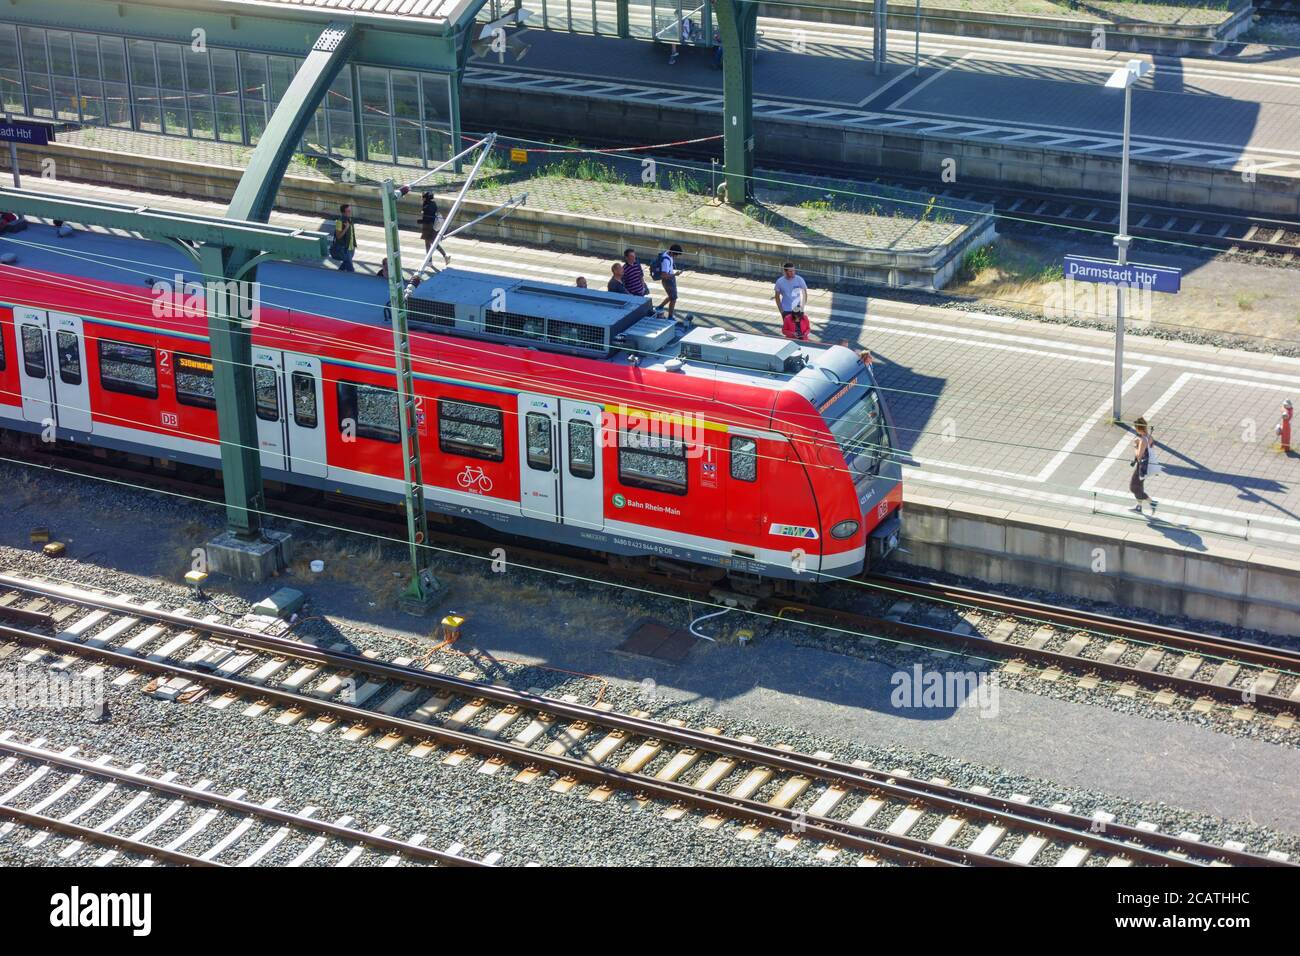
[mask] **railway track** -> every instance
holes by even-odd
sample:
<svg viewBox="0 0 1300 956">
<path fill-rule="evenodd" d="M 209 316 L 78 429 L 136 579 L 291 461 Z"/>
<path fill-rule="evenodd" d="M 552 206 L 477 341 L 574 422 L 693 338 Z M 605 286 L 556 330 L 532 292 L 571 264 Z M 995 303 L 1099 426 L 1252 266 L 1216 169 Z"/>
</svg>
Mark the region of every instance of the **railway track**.
<svg viewBox="0 0 1300 956">
<path fill-rule="evenodd" d="M 1295 728 L 1300 710 L 1300 651 L 1120 619 L 1100 614 L 894 576 L 872 576 L 839 584 L 838 588 L 870 588 L 895 594 L 896 602 L 883 617 L 859 613 L 823 602 L 778 596 L 760 599 L 720 589 L 712 579 L 692 577 L 693 570 L 662 561 L 651 568 L 619 568 L 592 554 L 542 548 L 515 540 L 464 533 L 434 526 L 430 530 L 428 545 L 456 553 L 486 556 L 493 547 L 506 546 L 513 566 L 557 570 L 586 578 L 608 578 L 642 586 L 662 587 L 720 608 L 730 603 L 777 619 L 797 612 L 799 619 L 870 638 L 880 637 L 1000 659 L 1011 674 L 1031 672 L 1050 682 L 1069 675 L 1083 689 L 1132 697 L 1144 690 L 1158 706 L 1185 705 L 1197 713 L 1224 707 L 1236 719 L 1251 720 L 1265 714 L 1281 729 Z M 406 529 L 399 513 L 348 499 L 323 505 L 284 497 L 273 502 L 279 516 L 331 529 L 345 516 L 349 528 L 384 540 L 401 541 Z M 92 459 L 78 462 L 90 471 L 63 469 L 69 474 L 138 483 L 141 470 Z M 153 486 L 220 504 L 213 486 L 169 476 L 148 475 Z M 35 449 L 32 456 L 64 467 L 68 459 Z M 927 621 L 926 606 L 948 614 L 943 622 Z"/>
<path fill-rule="evenodd" d="M 1300 0 L 1257 0 L 1254 5 L 1257 14 L 1286 17 L 1300 17 Z"/>
<path fill-rule="evenodd" d="M 694 813 L 705 828 L 737 820 L 743 840 L 771 836 L 788 851 L 804 840 L 815 841 L 822 859 L 852 852 L 865 865 L 885 861 L 914 865 L 1292 865 L 1283 853 L 1253 852 L 1239 844 L 1208 846 L 1193 833 L 1168 834 L 1146 825 L 1120 824 L 1110 814 L 1078 815 L 1065 805 L 1038 806 L 1019 795 L 953 787 L 947 780 L 913 780 L 905 768 L 880 769 L 825 753 L 808 754 L 675 721 L 659 722 L 640 711 L 625 713 L 485 682 L 406 658 L 388 661 L 297 641 L 280 626 L 255 629 L 33 578 L 0 573 L 0 615 L 23 626 L 0 625 L 0 660 L 101 674 L 120 686 L 135 684 L 155 697 L 275 720 L 316 733 L 338 732 L 346 740 L 452 764 L 472 763 L 482 773 L 510 772 L 519 783 L 545 781 L 552 791 L 569 792 L 587 785 L 586 799 L 602 802 L 622 790 L 657 806 L 672 820 Z"/>
<path fill-rule="evenodd" d="M 487 538 L 433 526 L 428 537 L 430 547 L 484 556 L 494 547 L 506 546 L 512 564 L 663 587 L 721 608 L 729 601 L 774 618 L 797 612 L 803 620 L 870 637 L 882 637 L 1002 659 L 1012 675 L 1031 671 L 1050 681 L 1069 674 L 1085 690 L 1135 696 L 1138 690 L 1148 692 L 1159 706 L 1184 704 L 1199 713 L 1225 707 L 1236 719 L 1251 720 L 1264 713 L 1283 729 L 1295 728 L 1300 707 L 1300 651 L 1137 622 L 970 589 L 937 585 L 905 577 L 870 576 L 838 587 L 883 589 L 896 594 L 897 603 L 883 616 L 858 613 L 821 602 L 777 596 L 760 600 L 719 589 L 711 579 L 694 579 L 689 570 L 664 562 L 654 569 L 613 567 L 596 555 L 535 547 L 515 539 Z M 321 505 L 283 497 L 273 503 L 280 516 L 320 527 L 334 527 L 345 514 L 348 528 L 386 540 L 402 540 L 406 530 L 400 514 L 351 500 Z M 78 462 L 90 471 L 65 469 L 70 474 L 139 483 L 142 471 L 93 459 Z M 218 491 L 210 485 L 169 476 L 148 475 L 153 486 L 217 502 Z M 926 606 L 949 612 L 949 620 L 937 624 L 926 621 Z M 32 456 L 64 466 L 68 459 L 35 449 Z"/>
<path fill-rule="evenodd" d="M 211 790 L 211 780 L 182 785 L 175 770 L 156 777 L 142 773 L 140 764 L 122 768 L 107 754 L 92 760 L 78 755 L 80 747 L 50 748 L 43 739 L 24 741 L 11 730 L 0 732 L 0 825 L 0 845 L 20 843 L 28 850 L 47 849 L 51 861 L 93 866 L 166 864 L 197 867 L 267 865 L 275 852 L 287 857 L 287 865 L 405 865 L 490 866 L 498 859 L 496 853 L 480 861 L 461 855 L 461 846 L 439 851 L 425 846 L 423 834 L 404 842 L 387 835 L 389 828 L 382 825 L 368 831 L 355 828 L 349 815 L 330 821 L 313 817 L 319 808 L 306 807 L 296 813 L 281 809 L 278 797 L 254 803 L 239 788 L 225 795 Z"/>
<path fill-rule="evenodd" d="M 1295 727 L 1295 712 L 1300 710 L 1300 652 L 1147 623 L 1127 621 L 1106 615 L 904 577 L 869 575 L 863 583 L 896 599 L 883 617 L 791 600 L 766 601 L 768 611 L 800 614 L 802 619 L 903 640 L 1006 659 L 1006 668 L 1015 675 L 1036 667 L 1038 676 L 1051 681 L 1071 673 L 1085 689 L 1096 689 L 1105 683 L 1117 693 L 1133 697 L 1142 688 L 1155 692 L 1157 704 L 1173 704 L 1182 696 L 1195 712 L 1207 712 L 1221 705 L 1239 719 L 1253 719 L 1260 712 L 1271 714 L 1278 727 Z M 955 627 L 934 623 L 935 610 L 957 616 Z"/>
</svg>

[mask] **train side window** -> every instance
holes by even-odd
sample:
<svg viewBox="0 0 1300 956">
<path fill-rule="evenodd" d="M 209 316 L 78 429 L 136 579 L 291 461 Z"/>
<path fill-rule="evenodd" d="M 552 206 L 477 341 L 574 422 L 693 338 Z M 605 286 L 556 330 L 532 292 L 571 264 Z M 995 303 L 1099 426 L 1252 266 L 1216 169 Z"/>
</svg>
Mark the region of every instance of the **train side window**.
<svg viewBox="0 0 1300 956">
<path fill-rule="evenodd" d="M 216 408 L 213 363 L 209 358 L 177 353 L 175 357 L 175 395 L 178 403 L 191 406 L 212 409 Z"/>
<path fill-rule="evenodd" d="M 3 323 L 0 323 L 0 371 L 4 371 L 6 368 L 6 359 L 5 338 L 3 332 Z"/>
<path fill-rule="evenodd" d="M 393 443 L 401 443 L 398 399 L 396 390 L 340 380 L 337 385 L 339 429 L 346 434 L 351 428 L 358 437 Z"/>
<path fill-rule="evenodd" d="M 318 418 L 315 376 L 307 372 L 295 371 L 292 376 L 293 412 L 295 424 L 300 427 L 312 429 L 317 428 Z"/>
<path fill-rule="evenodd" d="M 528 413 L 526 417 L 526 440 L 528 465 L 532 470 L 550 471 L 554 468 L 552 442 L 552 425 L 550 416 L 539 413 Z"/>
<path fill-rule="evenodd" d="M 568 423 L 568 446 L 569 452 L 568 467 L 571 475 L 578 478 L 591 479 L 595 474 L 595 429 L 592 423 L 578 420 L 573 420 Z"/>
<path fill-rule="evenodd" d="M 58 331 L 56 335 L 56 349 L 58 358 L 60 379 L 64 384 L 76 386 L 82 384 L 82 369 L 79 336 L 72 332 Z"/>
<path fill-rule="evenodd" d="M 278 375 L 274 368 L 267 366 L 254 366 L 255 411 L 258 418 L 270 422 L 278 422 L 280 418 L 280 411 L 278 389 Z"/>
<path fill-rule="evenodd" d="M 620 433 L 619 462 L 619 480 L 624 485 L 680 495 L 687 494 L 687 465 L 685 444 L 679 441 L 637 431 Z"/>
<path fill-rule="evenodd" d="M 154 349 L 100 338 L 98 348 L 101 386 L 106 390 L 154 399 L 158 397 Z"/>
<path fill-rule="evenodd" d="M 22 325 L 21 333 L 24 367 L 27 375 L 34 378 L 44 379 L 46 375 L 46 360 L 45 351 L 44 332 L 40 327 L 29 325 Z"/>
<path fill-rule="evenodd" d="M 494 406 L 448 400 L 438 400 L 439 446 L 443 452 L 497 462 L 504 460 L 504 438 L 501 410 Z"/>
<path fill-rule="evenodd" d="M 741 436 L 733 436 L 730 440 L 730 474 L 733 479 L 748 482 L 756 482 L 757 474 L 757 444 L 754 439 Z"/>
</svg>

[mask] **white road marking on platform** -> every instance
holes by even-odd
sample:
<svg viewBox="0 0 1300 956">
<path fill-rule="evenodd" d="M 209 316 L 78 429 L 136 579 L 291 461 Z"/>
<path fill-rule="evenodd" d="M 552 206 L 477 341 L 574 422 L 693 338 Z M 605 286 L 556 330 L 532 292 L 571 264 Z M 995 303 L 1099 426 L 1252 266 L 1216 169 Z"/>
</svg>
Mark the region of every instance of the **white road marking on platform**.
<svg viewBox="0 0 1300 956">
<path fill-rule="evenodd" d="M 871 101 L 884 93 L 898 83 L 912 75 L 910 70 L 906 70 L 863 99 L 857 102 L 856 107 L 864 107 Z M 928 60 L 932 61 L 944 55 L 947 51 L 947 47 L 941 47 L 929 55 Z"/>
<path fill-rule="evenodd" d="M 1111 410 L 1111 401 L 1109 398 L 1095 413 L 1086 420 L 1055 456 L 1032 481 L 1043 483 L 1065 462 L 1087 435 Z M 1143 367 L 1135 370 L 1122 385 L 1120 394 L 1125 394 L 1148 373 L 1149 368 Z"/>
<path fill-rule="evenodd" d="M 950 62 L 948 65 L 937 71 L 934 75 L 930 76 L 897 100 L 885 107 L 886 110 L 896 110 L 905 102 L 932 83 L 946 75 L 962 62 L 972 55 L 974 51 L 968 51 Z"/>
</svg>

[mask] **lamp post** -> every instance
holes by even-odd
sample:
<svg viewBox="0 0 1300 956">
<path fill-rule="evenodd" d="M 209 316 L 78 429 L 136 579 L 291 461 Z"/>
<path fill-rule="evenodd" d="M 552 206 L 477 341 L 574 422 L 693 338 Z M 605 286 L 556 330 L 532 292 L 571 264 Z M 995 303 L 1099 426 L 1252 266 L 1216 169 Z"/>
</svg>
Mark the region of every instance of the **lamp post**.
<svg viewBox="0 0 1300 956">
<path fill-rule="evenodd" d="M 12 171 L 13 185 L 16 190 L 22 187 L 18 153 L 16 140 L 11 139 L 9 143 L 9 148 Z M 6 123 L 10 122 L 11 114 L 9 110 L 5 108 L 3 116 Z"/>
<path fill-rule="evenodd" d="M 1154 65 L 1146 61 L 1133 59 L 1110 76 L 1105 83 L 1106 88 L 1123 90 L 1125 99 L 1124 108 L 1120 216 L 1118 232 L 1113 240 L 1117 250 L 1117 263 L 1124 266 L 1127 262 L 1127 253 L 1131 238 L 1128 233 L 1129 166 L 1132 88 L 1145 77 L 1154 72 Z M 1123 350 L 1126 295 L 1124 284 L 1119 283 L 1117 289 L 1112 420 L 1119 423 L 1122 419 Z"/>
</svg>

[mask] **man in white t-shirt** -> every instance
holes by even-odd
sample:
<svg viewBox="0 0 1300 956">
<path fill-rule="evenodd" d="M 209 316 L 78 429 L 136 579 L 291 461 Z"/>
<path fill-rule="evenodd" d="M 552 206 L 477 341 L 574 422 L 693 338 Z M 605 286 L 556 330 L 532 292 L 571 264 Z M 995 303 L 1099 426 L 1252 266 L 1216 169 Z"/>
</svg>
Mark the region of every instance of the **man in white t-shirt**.
<svg viewBox="0 0 1300 956">
<path fill-rule="evenodd" d="M 782 317 L 782 334 L 789 338 L 806 341 L 810 330 L 810 323 L 805 311 L 808 294 L 808 287 L 804 279 L 797 274 L 793 264 L 787 261 L 783 266 L 783 275 L 777 279 L 774 288 L 774 300 Z"/>
</svg>

